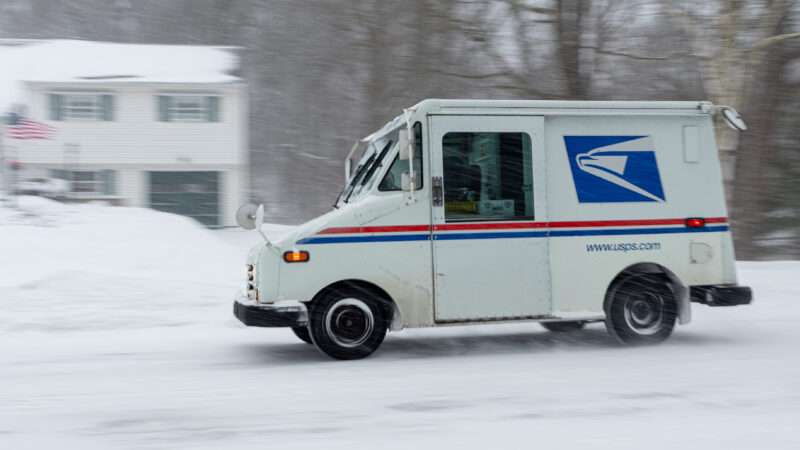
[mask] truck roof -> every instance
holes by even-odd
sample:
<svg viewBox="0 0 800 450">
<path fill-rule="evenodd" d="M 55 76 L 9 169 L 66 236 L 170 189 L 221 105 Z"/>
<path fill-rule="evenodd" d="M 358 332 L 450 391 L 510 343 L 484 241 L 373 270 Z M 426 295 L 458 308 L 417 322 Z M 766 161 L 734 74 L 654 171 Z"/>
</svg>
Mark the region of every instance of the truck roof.
<svg viewBox="0 0 800 450">
<path fill-rule="evenodd" d="M 711 112 L 713 106 L 710 102 L 700 101 L 609 101 L 555 100 L 488 100 L 466 99 L 426 99 L 415 105 L 412 109 L 429 114 L 476 113 L 494 113 L 503 112 L 555 114 L 596 114 L 600 112 L 612 112 L 622 114 L 707 114 Z"/>
<path fill-rule="evenodd" d="M 498 115 L 657 115 L 707 115 L 713 113 L 714 105 L 707 101 L 595 101 L 573 100 L 500 100 L 478 99 L 426 99 L 409 108 L 416 113 L 425 115 L 429 114 Z M 400 126 L 404 120 L 402 113 L 377 130 L 361 140 L 366 142 L 382 136 Z"/>
</svg>

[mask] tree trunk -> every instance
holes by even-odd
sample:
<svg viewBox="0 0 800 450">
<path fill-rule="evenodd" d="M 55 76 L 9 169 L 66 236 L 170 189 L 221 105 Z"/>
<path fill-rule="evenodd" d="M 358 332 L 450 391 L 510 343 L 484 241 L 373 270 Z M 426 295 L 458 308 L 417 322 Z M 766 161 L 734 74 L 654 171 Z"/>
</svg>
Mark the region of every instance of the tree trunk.
<svg viewBox="0 0 800 450">
<path fill-rule="evenodd" d="M 557 52 L 566 89 L 565 97 L 573 99 L 587 99 L 587 89 L 581 71 L 580 51 L 581 47 L 581 38 L 583 31 L 583 24 L 588 8 L 588 2 L 584 0 L 559 0 L 557 4 L 556 30 L 557 46 Z"/>
<path fill-rule="evenodd" d="M 733 205 L 732 212 L 737 258 L 744 260 L 755 259 L 760 255 L 755 241 L 764 227 L 767 210 L 767 193 L 769 189 L 766 173 L 775 145 L 776 112 L 781 102 L 783 87 L 784 58 L 780 49 L 776 48 L 762 59 L 763 63 L 758 69 L 763 73 L 751 87 L 744 109 L 744 115 L 749 121 L 749 130 L 741 134 L 736 154 L 735 173 L 733 184 Z"/>
</svg>

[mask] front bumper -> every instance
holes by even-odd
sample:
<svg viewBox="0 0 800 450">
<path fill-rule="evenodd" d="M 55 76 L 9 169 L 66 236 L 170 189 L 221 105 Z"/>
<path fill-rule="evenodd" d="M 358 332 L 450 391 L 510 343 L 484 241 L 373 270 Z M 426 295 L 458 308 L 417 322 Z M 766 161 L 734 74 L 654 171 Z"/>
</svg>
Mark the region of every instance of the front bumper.
<svg viewBox="0 0 800 450">
<path fill-rule="evenodd" d="M 234 300 L 233 309 L 234 316 L 247 326 L 266 327 L 297 327 L 306 326 L 308 321 L 308 315 L 306 307 L 303 303 L 295 301 L 285 301 L 268 304 L 257 303 L 243 296 L 239 296 Z"/>
<path fill-rule="evenodd" d="M 733 306 L 750 304 L 752 301 L 752 292 L 751 287 L 734 285 L 706 285 L 702 286 L 690 286 L 690 297 L 692 302 L 704 304 L 711 306 Z"/>
</svg>

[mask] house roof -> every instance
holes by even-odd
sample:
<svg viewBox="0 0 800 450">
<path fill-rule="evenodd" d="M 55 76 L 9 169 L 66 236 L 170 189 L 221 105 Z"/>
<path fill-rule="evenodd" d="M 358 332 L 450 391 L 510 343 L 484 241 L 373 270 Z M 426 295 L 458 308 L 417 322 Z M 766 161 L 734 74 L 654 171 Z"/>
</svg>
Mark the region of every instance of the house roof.
<svg viewBox="0 0 800 450">
<path fill-rule="evenodd" d="M 135 44 L 72 40 L 6 40 L 0 41 L 0 114 L 5 113 L 12 104 L 23 101 L 23 82 L 79 83 L 196 83 L 203 84 L 235 82 L 241 80 L 235 74 L 239 67 L 239 59 L 233 47 Z"/>
</svg>

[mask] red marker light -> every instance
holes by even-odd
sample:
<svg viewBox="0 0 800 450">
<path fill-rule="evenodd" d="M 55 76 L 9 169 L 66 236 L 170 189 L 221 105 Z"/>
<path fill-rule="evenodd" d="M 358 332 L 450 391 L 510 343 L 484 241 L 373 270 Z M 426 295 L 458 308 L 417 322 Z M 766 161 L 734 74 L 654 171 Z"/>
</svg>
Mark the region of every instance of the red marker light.
<svg viewBox="0 0 800 450">
<path fill-rule="evenodd" d="M 706 222 L 704 218 L 690 218 L 686 219 L 685 224 L 687 228 L 701 228 L 705 226 Z"/>
</svg>

